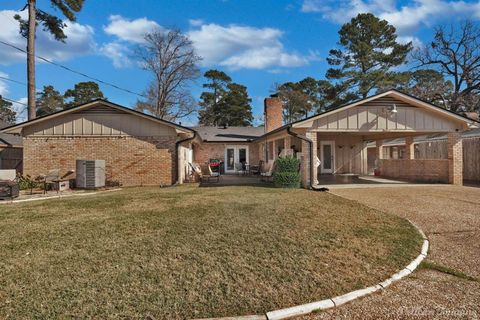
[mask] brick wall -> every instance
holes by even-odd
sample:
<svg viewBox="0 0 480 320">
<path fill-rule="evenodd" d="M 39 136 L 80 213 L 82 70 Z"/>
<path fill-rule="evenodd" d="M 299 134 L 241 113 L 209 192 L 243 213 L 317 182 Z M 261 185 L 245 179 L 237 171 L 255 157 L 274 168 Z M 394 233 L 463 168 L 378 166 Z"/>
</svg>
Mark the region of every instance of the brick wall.
<svg viewBox="0 0 480 320">
<path fill-rule="evenodd" d="M 258 164 L 259 160 L 259 143 L 236 143 L 238 144 L 230 143 L 202 143 L 200 144 L 194 144 L 194 161 L 200 165 L 206 165 L 211 158 L 218 159 L 225 162 L 225 150 L 226 146 L 236 146 L 234 145 L 248 146 L 249 158 L 249 164 Z"/>
<path fill-rule="evenodd" d="M 118 182 L 124 186 L 155 185 L 172 185 L 176 179 L 176 154 L 175 145 L 176 137 L 40 137 L 31 137 L 24 137 L 24 174 L 28 174 L 34 177 L 41 174 L 45 174 L 48 170 L 57 169 L 64 171 L 75 169 L 77 159 L 100 159 L 106 161 L 106 176 L 108 182 Z"/>
<path fill-rule="evenodd" d="M 388 178 L 406 180 L 418 182 L 436 182 L 449 183 L 449 164 L 448 160 L 434 159 L 423 160 L 415 159 L 381 159 L 379 162 L 380 176 Z"/>
</svg>

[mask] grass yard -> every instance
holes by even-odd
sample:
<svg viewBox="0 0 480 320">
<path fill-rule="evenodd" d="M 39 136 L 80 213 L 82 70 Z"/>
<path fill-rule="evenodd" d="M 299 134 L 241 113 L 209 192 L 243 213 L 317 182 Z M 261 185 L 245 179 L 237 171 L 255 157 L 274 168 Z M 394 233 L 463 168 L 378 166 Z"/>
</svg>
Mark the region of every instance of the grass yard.
<svg viewBox="0 0 480 320">
<path fill-rule="evenodd" d="M 173 188 L 135 188 L 93 196 L 0 206 L 0 318 L 22 319 L 81 318 L 129 318 L 176 319 L 258 314 L 275 309 L 322 299 L 374 284 L 385 279 L 409 263 L 420 251 L 421 238 L 407 221 L 330 194 L 301 190 L 288 190 L 254 187 L 197 188 L 193 185 Z"/>
</svg>

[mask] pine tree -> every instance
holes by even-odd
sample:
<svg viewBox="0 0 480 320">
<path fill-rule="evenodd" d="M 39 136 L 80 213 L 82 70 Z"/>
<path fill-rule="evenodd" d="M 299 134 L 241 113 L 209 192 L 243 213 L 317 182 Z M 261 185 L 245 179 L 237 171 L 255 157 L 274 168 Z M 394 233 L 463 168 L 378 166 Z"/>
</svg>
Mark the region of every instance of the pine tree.
<svg viewBox="0 0 480 320">
<path fill-rule="evenodd" d="M 227 90 L 227 86 L 231 83 L 232 79 L 225 73 L 221 71 L 217 70 L 208 70 L 204 75 L 208 82 L 204 84 L 203 83 L 203 87 L 212 91 L 203 92 L 200 97 L 199 124 L 209 126 L 216 125 L 217 118 L 220 112 L 219 107 L 219 102 L 224 96 Z"/>
<path fill-rule="evenodd" d="M 64 98 L 69 101 L 65 104 L 65 108 L 69 108 L 78 105 L 86 103 L 96 99 L 104 99 L 104 96 L 97 83 L 91 81 L 86 82 L 80 82 L 74 85 L 74 89 L 69 89 L 64 93 Z"/>
<path fill-rule="evenodd" d="M 49 85 L 48 86 L 44 86 L 42 92 L 37 93 L 37 102 L 36 100 L 37 107 L 36 116 L 42 116 L 46 115 L 62 110 L 64 107 L 64 98 L 53 86 Z"/>
<path fill-rule="evenodd" d="M 20 24 L 20 34 L 27 39 L 27 64 L 28 86 L 28 120 L 36 118 L 36 105 L 35 100 L 36 96 L 35 75 L 35 37 L 37 24 L 41 23 L 44 29 L 53 35 L 56 40 L 64 42 L 67 37 L 63 30 L 67 26 L 61 19 L 42 10 L 36 9 L 36 0 L 28 0 L 26 7 L 28 7 L 28 20 L 22 19 L 20 15 L 13 16 Z M 76 21 L 76 15 L 82 8 L 84 0 L 51 0 L 50 3 L 53 8 L 59 9 L 66 18 L 70 21 Z"/>
<path fill-rule="evenodd" d="M 340 37 L 339 42 L 341 48 L 330 50 L 327 61 L 332 67 L 328 70 L 326 75 L 329 80 L 337 81 L 337 92 L 342 95 L 343 100 L 353 100 L 357 98 L 365 98 L 395 75 L 391 69 L 405 63 L 407 55 L 412 49 L 412 42 L 401 45 L 397 41 L 396 29 L 385 20 L 381 20 L 372 14 L 368 13 L 363 13 L 358 15 L 349 22 L 343 25 L 339 32 Z"/>
<path fill-rule="evenodd" d="M 200 100 L 199 123 L 206 126 L 214 126 L 212 125 L 222 126 L 226 125 L 233 126 L 248 126 L 252 125 L 253 117 L 252 112 L 251 101 L 245 86 L 232 82 L 232 78 L 222 71 L 214 70 L 209 70 L 203 76 L 209 80 L 202 87 L 212 90 L 201 94 Z"/>
<path fill-rule="evenodd" d="M 0 96 L 0 120 L 9 124 L 14 124 L 16 121 L 16 113 L 12 108 L 13 104 L 10 102 L 3 99 L 1 95 Z"/>
<path fill-rule="evenodd" d="M 250 104 L 252 100 L 248 95 L 247 88 L 241 84 L 232 83 L 227 86 L 227 91 L 220 103 L 220 112 L 217 118 L 217 122 L 219 125 L 240 126 L 251 126 L 253 119 L 252 108 Z"/>
</svg>

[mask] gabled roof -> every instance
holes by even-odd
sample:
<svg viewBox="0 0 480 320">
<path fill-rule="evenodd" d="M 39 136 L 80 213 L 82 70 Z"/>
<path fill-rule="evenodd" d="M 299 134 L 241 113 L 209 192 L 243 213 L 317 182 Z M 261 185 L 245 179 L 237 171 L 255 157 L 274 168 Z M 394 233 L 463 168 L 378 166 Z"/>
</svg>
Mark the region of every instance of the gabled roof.
<svg viewBox="0 0 480 320">
<path fill-rule="evenodd" d="M 249 142 L 255 140 L 264 134 L 264 127 L 227 127 L 205 126 L 198 126 L 196 127 L 191 127 L 191 129 L 196 131 L 203 142 Z"/>
<path fill-rule="evenodd" d="M 10 134 L 2 133 L 0 133 L 0 146 L 7 146 L 22 147 L 23 145 L 23 140 L 21 137 Z M 0 129 L 10 126 L 11 125 L 7 123 L 2 120 L 0 120 Z"/>
<path fill-rule="evenodd" d="M 440 107 L 395 89 L 393 89 L 362 99 L 331 109 L 301 120 L 292 123 L 285 126 L 299 127 L 308 122 L 314 121 L 328 115 L 343 111 L 385 96 L 391 96 L 415 106 L 422 107 L 437 113 L 439 113 L 449 118 L 464 122 L 475 127 L 477 126 L 473 125 L 478 122 L 464 116 Z"/>
<path fill-rule="evenodd" d="M 19 133 L 22 128 L 38 123 L 52 119 L 57 117 L 102 105 L 106 106 L 137 116 L 159 123 L 165 125 L 175 128 L 177 131 L 185 133 L 192 133 L 193 131 L 186 127 L 143 113 L 111 102 L 103 99 L 97 99 L 87 103 L 63 110 L 44 116 L 40 117 L 4 128 L 0 129 L 0 132 L 9 133 Z"/>
</svg>

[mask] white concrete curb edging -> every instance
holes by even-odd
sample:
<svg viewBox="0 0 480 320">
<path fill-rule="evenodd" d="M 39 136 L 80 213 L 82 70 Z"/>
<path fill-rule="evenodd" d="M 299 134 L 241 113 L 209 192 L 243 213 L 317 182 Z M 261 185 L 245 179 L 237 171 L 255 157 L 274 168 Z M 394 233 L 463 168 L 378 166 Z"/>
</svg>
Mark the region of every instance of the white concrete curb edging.
<svg viewBox="0 0 480 320">
<path fill-rule="evenodd" d="M 332 298 L 306 304 L 291 307 L 268 312 L 264 315 L 258 315 L 231 317 L 197 319 L 200 320 L 254 320 L 276 320 L 285 319 L 297 316 L 309 314 L 315 311 L 330 309 L 375 292 L 379 290 L 384 289 L 393 283 L 409 275 L 417 268 L 427 255 L 429 246 L 429 241 L 421 229 L 411 221 L 407 219 L 417 230 L 423 238 L 423 242 L 420 255 L 419 255 L 408 265 L 403 269 L 382 282 L 370 287 L 350 292 L 346 294 Z"/>
<path fill-rule="evenodd" d="M 420 255 L 419 255 L 408 265 L 402 270 L 393 275 L 388 279 L 376 285 L 366 288 L 354 291 L 340 296 L 311 303 L 292 307 L 268 312 L 266 314 L 266 320 L 275 320 L 284 319 L 296 316 L 304 315 L 313 312 L 313 311 L 324 310 L 341 305 L 345 303 L 370 294 L 377 291 L 385 288 L 395 282 L 409 275 L 417 268 L 427 255 L 429 246 L 429 242 L 422 230 L 411 221 L 409 221 L 418 231 L 423 238 L 423 242 Z"/>
</svg>

